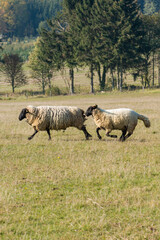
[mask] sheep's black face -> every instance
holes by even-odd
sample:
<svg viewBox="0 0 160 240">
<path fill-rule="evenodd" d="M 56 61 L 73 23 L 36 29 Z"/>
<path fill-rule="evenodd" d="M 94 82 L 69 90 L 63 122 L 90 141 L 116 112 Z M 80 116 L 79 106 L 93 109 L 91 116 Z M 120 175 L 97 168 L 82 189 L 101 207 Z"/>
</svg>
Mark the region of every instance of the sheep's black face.
<svg viewBox="0 0 160 240">
<path fill-rule="evenodd" d="M 21 114 L 20 112 L 19 119 L 20 121 L 24 119 L 25 117 L 26 119 L 26 113 L 28 113 L 28 111 L 25 107 L 23 110 L 22 108 Z"/>
<path fill-rule="evenodd" d="M 85 114 L 87 117 L 91 115 L 92 115 L 92 111 L 97 108 L 97 105 L 93 106 L 90 106 L 87 110 Z"/>
</svg>

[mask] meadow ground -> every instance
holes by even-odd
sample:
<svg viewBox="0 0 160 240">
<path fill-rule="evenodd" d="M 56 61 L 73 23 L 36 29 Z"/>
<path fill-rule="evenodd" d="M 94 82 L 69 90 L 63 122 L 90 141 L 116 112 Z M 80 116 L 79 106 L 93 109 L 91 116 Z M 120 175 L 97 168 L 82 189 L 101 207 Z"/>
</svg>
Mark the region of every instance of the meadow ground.
<svg viewBox="0 0 160 240">
<path fill-rule="evenodd" d="M 0 141 L 0 239 L 5 240 L 33 240 L 49 240 L 53 239 L 64 240 L 103 239 L 112 240 L 116 239 L 135 240 L 143 239 L 154 240 L 160 240 L 160 90 L 148 90 L 144 91 L 119 93 L 110 93 L 94 95 L 72 96 L 61 96 L 49 98 L 26 98 L 20 97 L 14 100 L 0 100 L 0 130 L 1 134 Z M 33 129 L 25 121 L 19 122 L 18 116 L 22 108 L 30 104 L 35 105 L 74 105 L 85 109 L 95 103 L 106 109 L 122 107 L 129 107 L 140 113 L 149 117 L 151 121 L 151 128 L 146 128 L 141 120 L 133 134 L 126 142 L 122 143 L 117 140 L 105 137 L 105 132 L 101 130 L 102 140 L 98 140 L 95 131 L 96 127 L 91 117 L 86 121 L 87 129 L 93 135 L 92 140 L 86 141 L 82 132 L 73 128 L 68 129 L 64 132 L 52 131 L 52 140 L 48 141 L 47 133 L 41 131 L 30 142 L 26 139 L 33 133 Z M 120 132 L 114 131 L 120 136 Z"/>
</svg>

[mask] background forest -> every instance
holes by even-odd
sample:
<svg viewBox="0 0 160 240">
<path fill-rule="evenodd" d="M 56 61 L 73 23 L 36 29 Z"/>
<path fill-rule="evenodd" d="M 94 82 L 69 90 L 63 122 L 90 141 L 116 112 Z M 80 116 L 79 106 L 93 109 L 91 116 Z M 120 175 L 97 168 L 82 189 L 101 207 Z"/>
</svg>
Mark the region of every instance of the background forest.
<svg viewBox="0 0 160 240">
<path fill-rule="evenodd" d="M 53 18 L 62 8 L 62 0 L 0 0 L 0 34 L 4 35 L 8 37 L 17 37 L 21 38 L 24 37 L 37 36 L 38 32 L 37 31 L 39 24 L 43 24 L 45 20 Z M 149 15 L 159 12 L 160 8 L 160 0 L 138 0 L 141 8 L 142 13 Z"/>
<path fill-rule="evenodd" d="M 76 93 L 75 87 L 76 81 L 75 73 L 81 68 L 85 69 L 85 77 L 90 78 L 90 92 L 94 92 L 96 88 L 94 84 L 96 79 L 99 91 L 110 89 L 116 89 L 120 90 L 127 88 L 135 88 L 137 79 L 139 79 L 140 87 L 160 87 L 160 16 L 159 12 L 160 8 L 160 0 L 148 0 L 144 1 L 122 0 L 118 1 L 110 0 L 86 0 L 82 1 L 76 0 L 69 1 L 69 0 L 1 0 L 0 5 L 0 39 L 1 45 L 0 56 L 1 62 L 0 67 L 1 77 L 2 81 L 8 83 L 12 88 L 13 93 L 16 88 L 29 84 L 28 77 L 24 72 L 30 72 L 29 78 L 34 79 L 40 87 L 42 93 L 45 94 L 47 87 L 49 94 L 55 93 L 60 94 L 60 89 L 53 85 L 53 77 L 55 77 L 55 73 L 60 72 L 68 89 L 68 93 Z M 128 76 L 133 79 L 132 84 L 129 85 L 127 80 Z M 62 74 L 68 72 L 68 78 Z"/>
</svg>

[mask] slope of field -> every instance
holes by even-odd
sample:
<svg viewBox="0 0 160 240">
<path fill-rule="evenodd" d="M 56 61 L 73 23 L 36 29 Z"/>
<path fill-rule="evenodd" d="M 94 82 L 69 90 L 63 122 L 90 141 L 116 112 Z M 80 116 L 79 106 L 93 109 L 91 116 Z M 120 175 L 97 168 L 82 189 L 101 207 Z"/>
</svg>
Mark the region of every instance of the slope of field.
<svg viewBox="0 0 160 240">
<path fill-rule="evenodd" d="M 137 92 L 111 93 L 94 95 L 72 96 L 61 96 L 49 98 L 20 98 L 13 100 L 0 100 L 0 107 L 0 211 L 0 238 L 5 240 L 20 239 L 48 240 L 53 239 L 67 240 L 102 239 L 112 240 L 117 239 L 160 239 L 160 140 L 160 90 Z M 133 134 L 124 144 L 115 139 L 107 138 L 104 131 L 99 132 L 103 135 L 101 142 L 97 137 L 95 131 L 96 127 L 91 116 L 86 122 L 87 130 L 93 135 L 92 140 L 86 141 L 82 131 L 72 128 L 60 132 L 52 131 L 52 140 L 48 141 L 47 132 L 40 132 L 30 142 L 26 139 L 33 133 L 33 129 L 25 121 L 19 122 L 18 116 L 22 108 L 30 104 L 35 105 L 74 105 L 86 109 L 91 105 L 96 103 L 101 107 L 107 109 L 122 107 L 129 107 L 142 114 L 148 116 L 151 121 L 151 128 L 146 128 L 141 120 Z M 115 131 L 119 137 L 121 132 Z"/>
</svg>

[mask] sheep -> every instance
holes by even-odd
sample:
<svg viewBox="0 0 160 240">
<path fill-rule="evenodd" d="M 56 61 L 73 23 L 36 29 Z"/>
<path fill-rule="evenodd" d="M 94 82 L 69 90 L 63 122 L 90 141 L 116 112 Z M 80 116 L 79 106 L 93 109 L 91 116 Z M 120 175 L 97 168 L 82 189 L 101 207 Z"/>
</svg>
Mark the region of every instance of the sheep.
<svg viewBox="0 0 160 240">
<path fill-rule="evenodd" d="M 123 142 L 124 141 L 132 135 L 135 128 L 138 122 L 138 119 L 143 121 L 145 126 L 145 127 L 149 128 L 150 127 L 150 123 L 149 119 L 145 116 L 141 115 L 136 112 L 132 110 L 127 108 L 123 108 L 108 110 L 104 110 L 100 108 L 96 105 L 92 106 L 90 106 L 85 113 L 88 118 L 91 114 L 93 118 L 96 125 L 97 125 L 97 129 L 96 130 L 98 138 L 101 139 L 101 137 L 98 130 L 102 129 L 106 130 L 106 136 L 108 137 L 117 138 L 117 135 L 110 135 L 111 131 L 114 130 L 121 130 L 122 134 L 119 140 Z M 127 131 L 129 133 L 126 135 Z"/>
<path fill-rule="evenodd" d="M 66 128 L 71 127 L 75 127 L 78 129 L 83 131 L 87 140 L 92 136 L 88 133 L 84 124 L 84 122 L 86 119 L 84 112 L 82 109 L 76 107 L 66 106 L 37 106 L 39 107 L 31 106 L 27 106 L 26 108 L 22 109 L 21 114 L 20 112 L 19 119 L 20 121 L 24 119 L 25 118 L 27 119 L 27 123 L 33 127 L 34 129 L 34 133 L 27 139 L 30 140 L 40 131 L 47 131 L 49 138 L 50 141 L 51 139 L 50 130 L 66 130 Z"/>
</svg>

